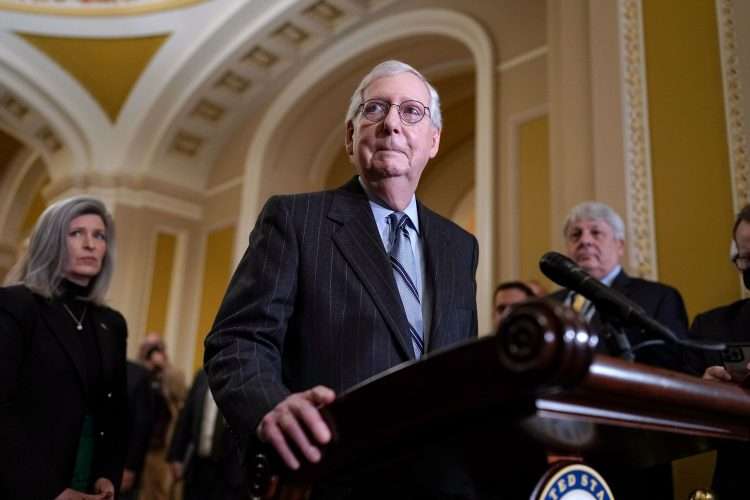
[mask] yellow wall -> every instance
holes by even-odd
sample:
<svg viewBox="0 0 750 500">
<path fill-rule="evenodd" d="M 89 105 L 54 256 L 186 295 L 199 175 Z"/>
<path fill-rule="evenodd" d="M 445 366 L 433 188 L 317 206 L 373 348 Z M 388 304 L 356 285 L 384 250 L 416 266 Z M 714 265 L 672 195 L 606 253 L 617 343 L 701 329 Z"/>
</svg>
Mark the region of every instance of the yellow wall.
<svg viewBox="0 0 750 500">
<path fill-rule="evenodd" d="M 691 317 L 699 312 L 740 298 L 736 272 L 727 260 L 733 215 L 717 28 L 714 2 L 710 0 L 694 1 L 662 0 L 643 2 L 646 57 L 651 138 L 656 237 L 660 280 L 672 284 L 683 293 Z"/>
<path fill-rule="evenodd" d="M 165 330 L 168 308 L 176 244 L 176 236 L 168 234 L 158 233 L 156 241 L 154 267 L 152 275 L 151 287 L 146 326 L 146 332 L 153 332 L 163 335 Z"/>
<path fill-rule="evenodd" d="M 203 357 L 204 351 L 203 342 L 213 323 L 214 319 L 225 293 L 232 271 L 232 252 L 235 233 L 234 227 L 227 227 L 209 233 L 207 237 L 204 264 L 204 270 L 198 327 L 195 338 L 196 342 L 194 362 L 194 368 L 197 372 L 203 365 Z"/>
<path fill-rule="evenodd" d="M 519 181 L 518 196 L 520 212 L 518 220 L 519 230 L 520 279 L 536 279 L 550 288 L 555 288 L 541 273 L 538 266 L 539 258 L 552 247 L 549 239 L 550 215 L 549 134 L 548 116 L 543 116 L 521 124 L 518 131 L 519 171 L 518 177 Z"/>
</svg>

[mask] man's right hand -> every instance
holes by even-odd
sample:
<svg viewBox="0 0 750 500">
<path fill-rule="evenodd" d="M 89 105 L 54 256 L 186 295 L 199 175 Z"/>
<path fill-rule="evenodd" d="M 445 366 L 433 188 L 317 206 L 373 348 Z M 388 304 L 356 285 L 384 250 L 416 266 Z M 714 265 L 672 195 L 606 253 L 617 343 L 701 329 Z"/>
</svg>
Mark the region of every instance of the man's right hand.
<svg viewBox="0 0 750 500">
<path fill-rule="evenodd" d="M 705 371 L 702 378 L 706 380 L 710 380 L 727 382 L 731 382 L 732 378 L 726 369 L 722 366 L 709 366 Z"/>
<path fill-rule="evenodd" d="M 321 453 L 319 446 L 327 444 L 331 438 L 331 431 L 319 412 L 319 408 L 333 402 L 336 396 L 332 389 L 322 386 L 317 386 L 306 391 L 292 394 L 279 403 L 268 413 L 263 417 L 256 430 L 258 436 L 260 440 L 271 444 L 287 466 L 295 471 L 301 465 L 290 444 L 304 456 L 307 460 L 314 463 L 320 461 Z M 313 443 L 308 436 L 315 438 Z"/>
</svg>

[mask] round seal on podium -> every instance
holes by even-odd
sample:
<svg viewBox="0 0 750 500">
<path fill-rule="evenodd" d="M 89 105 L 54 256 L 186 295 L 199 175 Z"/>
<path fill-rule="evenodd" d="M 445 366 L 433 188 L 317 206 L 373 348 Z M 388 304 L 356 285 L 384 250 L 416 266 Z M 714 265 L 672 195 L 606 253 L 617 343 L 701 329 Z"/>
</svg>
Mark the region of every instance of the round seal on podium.
<svg viewBox="0 0 750 500">
<path fill-rule="evenodd" d="M 545 473 L 537 485 L 531 499 L 536 500 L 614 500 L 611 490 L 602 476 L 594 469 L 581 463 L 562 462 L 555 465 Z"/>
</svg>

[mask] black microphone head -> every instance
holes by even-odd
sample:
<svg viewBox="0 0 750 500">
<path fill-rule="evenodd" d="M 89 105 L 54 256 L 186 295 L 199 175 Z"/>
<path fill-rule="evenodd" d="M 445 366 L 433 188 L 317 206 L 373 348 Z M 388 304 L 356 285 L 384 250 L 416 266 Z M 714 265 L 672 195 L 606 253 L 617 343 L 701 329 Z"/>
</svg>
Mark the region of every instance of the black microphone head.
<svg viewBox="0 0 750 500">
<path fill-rule="evenodd" d="M 557 252 L 547 252 L 541 258 L 539 262 L 539 266 L 542 273 L 557 284 L 567 288 L 571 288 L 575 289 L 576 285 L 585 273 L 573 260 Z"/>
</svg>

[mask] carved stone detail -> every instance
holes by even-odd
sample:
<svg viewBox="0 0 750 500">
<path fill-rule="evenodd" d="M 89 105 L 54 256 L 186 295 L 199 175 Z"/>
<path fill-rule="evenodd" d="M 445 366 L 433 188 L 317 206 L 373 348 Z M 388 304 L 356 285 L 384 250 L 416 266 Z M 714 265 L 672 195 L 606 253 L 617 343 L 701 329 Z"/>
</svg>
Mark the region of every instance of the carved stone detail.
<svg viewBox="0 0 750 500">
<path fill-rule="evenodd" d="M 653 197 L 648 106 L 641 0 L 619 0 L 621 61 L 623 83 L 624 131 L 627 212 L 626 217 L 629 262 L 630 271 L 637 276 L 653 279 L 658 277 L 654 223 Z"/>
<path fill-rule="evenodd" d="M 724 93 L 724 100 L 731 176 L 733 184 L 733 199 L 735 212 L 750 201 L 750 162 L 748 158 L 748 133 L 745 123 L 745 117 L 743 111 L 743 90 L 740 77 L 739 56 L 737 52 L 736 29 L 733 0 L 717 0 L 717 12 Z"/>
</svg>

